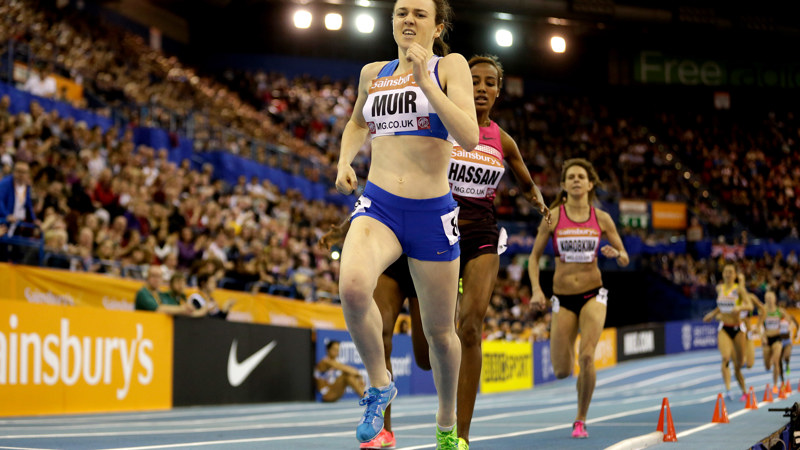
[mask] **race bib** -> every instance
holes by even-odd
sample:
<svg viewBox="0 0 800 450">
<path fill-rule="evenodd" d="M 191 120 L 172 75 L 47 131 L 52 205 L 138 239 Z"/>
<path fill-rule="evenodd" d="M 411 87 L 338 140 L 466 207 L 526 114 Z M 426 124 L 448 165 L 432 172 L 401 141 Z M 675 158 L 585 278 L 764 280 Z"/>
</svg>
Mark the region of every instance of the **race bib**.
<svg viewBox="0 0 800 450">
<path fill-rule="evenodd" d="M 507 249 L 507 245 L 508 237 L 506 229 L 503 227 L 501 227 L 499 233 L 498 245 L 497 249 L 498 251 L 498 255 L 503 254 Z"/>
<path fill-rule="evenodd" d="M 455 244 L 459 241 L 460 233 L 458 229 L 458 214 L 461 207 L 456 207 L 453 211 L 440 217 L 443 225 L 443 229 L 446 235 L 451 246 Z"/>
<path fill-rule="evenodd" d="M 371 200 L 363 195 L 359 197 L 359 198 L 355 204 L 352 212 L 350 216 L 351 220 L 356 214 L 365 213 L 367 209 L 371 206 Z"/>
</svg>

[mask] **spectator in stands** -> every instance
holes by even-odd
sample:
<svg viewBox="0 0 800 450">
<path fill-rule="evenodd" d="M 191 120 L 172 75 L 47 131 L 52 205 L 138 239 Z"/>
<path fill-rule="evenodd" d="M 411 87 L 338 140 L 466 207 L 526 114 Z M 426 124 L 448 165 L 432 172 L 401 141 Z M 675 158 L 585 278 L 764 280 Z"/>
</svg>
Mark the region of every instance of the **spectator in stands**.
<svg viewBox="0 0 800 450">
<path fill-rule="evenodd" d="M 228 250 L 230 249 L 229 240 L 225 230 L 221 229 L 220 228 L 209 244 L 203 257 L 206 259 L 213 258 L 221 262 L 225 270 L 232 270 L 234 266 L 233 262 L 230 261 L 228 257 Z"/>
<path fill-rule="evenodd" d="M 277 284 L 277 280 L 272 271 L 272 265 L 269 256 L 272 250 L 268 247 L 266 247 L 256 255 L 256 267 L 259 277 L 257 281 L 251 286 L 251 293 L 266 292 L 271 285 Z"/>
<path fill-rule="evenodd" d="M 116 255 L 116 244 L 110 238 L 105 238 L 97 246 L 91 271 L 101 273 L 112 274 L 118 276 L 120 275 L 119 264 Z"/>
<path fill-rule="evenodd" d="M 338 361 L 340 345 L 339 341 L 331 340 L 326 343 L 326 355 L 321 359 L 317 363 L 314 370 L 314 378 L 316 383 L 317 389 L 320 393 L 324 402 L 334 402 L 341 398 L 349 387 L 358 395 L 365 391 L 365 383 L 363 378 L 357 369 L 342 363 Z"/>
<path fill-rule="evenodd" d="M 7 233 L 11 236 L 17 234 L 18 224 L 22 222 L 35 223 L 39 224 L 35 215 L 31 195 L 31 184 L 30 167 L 28 163 L 24 162 L 15 162 L 12 175 L 7 176 L 0 180 L 0 223 L 7 224 L 8 228 Z"/>
<path fill-rule="evenodd" d="M 191 317 L 204 317 L 204 311 L 193 308 L 189 303 L 185 292 L 186 284 L 186 276 L 181 272 L 176 272 L 168 279 L 168 290 L 161 293 L 162 298 L 168 299 L 172 303 L 178 304 L 185 308 L 191 309 Z"/>
<path fill-rule="evenodd" d="M 163 277 L 167 281 L 173 277 L 178 271 L 178 257 L 177 252 L 174 251 L 167 254 L 164 258 L 162 262 Z"/>
<path fill-rule="evenodd" d="M 313 281 L 315 273 L 314 269 L 310 265 L 310 256 L 306 253 L 299 253 L 295 258 L 295 266 L 292 272 L 291 281 L 295 287 L 298 297 L 307 301 L 313 301 L 314 295 L 314 290 Z"/>
<path fill-rule="evenodd" d="M 690 254 L 695 257 L 697 256 L 697 245 L 704 237 L 704 231 L 702 226 L 697 216 L 692 216 L 689 226 L 686 231 L 687 251 Z"/>
<path fill-rule="evenodd" d="M 180 238 L 177 243 L 178 257 L 178 266 L 182 268 L 190 268 L 193 264 L 202 254 L 206 239 L 205 233 L 196 237 L 191 227 L 187 226 L 181 229 Z"/>
<path fill-rule="evenodd" d="M 152 225 L 149 219 L 149 214 L 152 206 L 143 199 L 137 199 L 131 203 L 132 208 L 125 212 L 125 216 L 127 219 L 127 228 L 138 232 L 140 236 L 145 237 L 149 236 L 152 231 Z"/>
<path fill-rule="evenodd" d="M 56 79 L 52 74 L 52 67 L 38 64 L 37 64 L 32 67 L 28 77 L 22 89 L 27 92 L 40 97 L 53 98 L 57 93 Z"/>
<path fill-rule="evenodd" d="M 194 310 L 187 305 L 180 305 L 176 300 L 169 296 L 164 296 L 160 289 L 162 281 L 161 266 L 151 266 L 147 272 L 147 276 L 145 284 L 136 294 L 135 301 L 135 309 L 143 311 L 152 311 L 159 312 L 171 315 L 180 315 L 185 316 L 192 315 Z"/>
<path fill-rule="evenodd" d="M 235 300 L 231 299 L 225 302 L 223 306 L 219 306 L 212 294 L 216 281 L 215 276 L 207 274 L 202 274 L 197 276 L 197 282 L 198 292 L 191 295 L 188 299 L 188 303 L 194 311 L 198 311 L 196 315 L 201 315 L 226 320 L 230 310 L 235 303 Z"/>
<path fill-rule="evenodd" d="M 44 233 L 44 248 L 46 252 L 58 253 L 62 254 L 67 252 L 68 248 L 67 244 L 68 242 L 68 237 L 65 229 L 50 229 Z"/>
<path fill-rule="evenodd" d="M 94 235 L 92 230 L 88 227 L 85 226 L 80 229 L 77 244 L 69 247 L 69 253 L 72 257 L 72 261 L 80 266 L 83 271 L 89 270 L 92 265 L 94 253 L 95 253 L 94 242 Z"/>
</svg>

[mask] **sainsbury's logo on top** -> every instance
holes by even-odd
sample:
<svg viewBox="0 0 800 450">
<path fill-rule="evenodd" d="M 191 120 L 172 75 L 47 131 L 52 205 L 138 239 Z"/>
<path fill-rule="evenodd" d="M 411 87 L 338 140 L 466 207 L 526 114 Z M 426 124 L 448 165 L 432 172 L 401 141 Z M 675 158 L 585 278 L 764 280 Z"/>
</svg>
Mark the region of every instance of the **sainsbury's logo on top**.
<svg viewBox="0 0 800 450">
<path fill-rule="evenodd" d="M 107 311 L 96 308 L 67 307 L 27 304 L 23 302 L 0 302 L 0 398 L 5 399 L 0 406 L 0 415 L 132 410 L 150 408 L 162 409 L 170 407 L 172 368 L 172 353 L 171 344 L 172 322 L 168 317 L 155 314 Z"/>
<path fill-rule="evenodd" d="M 392 87 L 404 86 L 410 83 L 412 85 L 417 85 L 413 78 L 413 74 L 410 73 L 404 76 L 398 76 L 386 77 L 374 80 L 373 81 L 371 87 L 372 90 L 378 90 L 383 88 Z"/>
</svg>

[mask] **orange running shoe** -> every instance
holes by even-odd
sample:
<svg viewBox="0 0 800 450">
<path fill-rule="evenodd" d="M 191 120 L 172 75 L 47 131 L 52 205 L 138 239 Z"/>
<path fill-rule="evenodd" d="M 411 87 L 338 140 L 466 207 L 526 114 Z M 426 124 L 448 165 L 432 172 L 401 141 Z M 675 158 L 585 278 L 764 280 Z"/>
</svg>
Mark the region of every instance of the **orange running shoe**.
<svg viewBox="0 0 800 450">
<path fill-rule="evenodd" d="M 360 444 L 360 449 L 395 449 L 396 443 L 394 433 L 389 431 L 384 428 L 375 438 L 368 442 Z"/>
</svg>

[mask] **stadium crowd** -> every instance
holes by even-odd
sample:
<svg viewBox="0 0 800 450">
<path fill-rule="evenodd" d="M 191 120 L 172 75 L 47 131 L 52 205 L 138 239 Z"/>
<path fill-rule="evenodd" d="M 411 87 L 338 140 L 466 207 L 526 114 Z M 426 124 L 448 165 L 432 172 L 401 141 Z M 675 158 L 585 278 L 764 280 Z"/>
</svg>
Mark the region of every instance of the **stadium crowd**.
<svg viewBox="0 0 800 450">
<path fill-rule="evenodd" d="M 86 98 L 75 105 L 118 118 L 118 125 L 106 130 L 45 110 L 34 100 L 26 112 L 11 114 L 9 97 L 0 98 L 0 155 L 3 176 L 9 176 L 20 163 L 29 168 L 34 212 L 46 250 L 43 265 L 144 279 L 148 265 L 161 265 L 165 283 L 178 270 L 195 278 L 211 275 L 219 287 L 277 294 L 309 301 L 337 302 L 338 262 L 316 245 L 319 236 L 349 213 L 347 208 L 304 199 L 297 191 L 280 192 L 269 180 L 240 178 L 233 187 L 216 177 L 211 164 L 195 170 L 189 161 L 169 162 L 169 150 L 134 143 L 134 127 L 161 127 L 193 138 L 196 151 L 224 150 L 322 182 L 335 167 L 341 133 L 355 99 L 355 87 L 348 82 L 304 77 L 292 80 L 278 73 L 228 71 L 218 78 L 204 75 L 147 46 L 142 38 L 117 28 L 99 25 L 76 10 L 43 8 L 25 0 L 0 4 L 0 53 L 22 48 L 59 74 L 83 85 Z M 693 232 L 739 245 L 749 237 L 797 240 L 800 211 L 800 153 L 797 147 L 799 124 L 792 114 L 767 113 L 757 118 L 722 113 L 688 118 L 668 113 L 645 115 L 586 96 L 504 97 L 492 118 L 515 138 L 535 180 L 548 201 L 558 195 L 561 162 L 576 155 L 592 160 L 605 183 L 599 195 L 602 202 L 630 198 L 687 202 L 692 224 L 686 238 Z M 486 338 L 546 339 L 548 312 L 531 305 L 523 258 L 513 256 L 501 271 L 486 319 Z M 699 259 L 689 253 L 644 255 L 633 261 L 682 287 L 691 298 L 710 298 L 724 255 Z M 800 303 L 797 254 L 793 253 L 739 259 L 754 292 L 762 292 L 770 283 L 782 301 Z M 495 200 L 500 219 L 531 223 L 539 216 L 520 194 L 503 183 Z M 622 234 L 641 234 L 646 241 L 673 238 L 624 227 Z M 353 166 L 364 177 L 370 154 L 367 147 Z M 299 166 L 269 148 L 278 148 L 307 162 Z M 685 182 L 686 169 L 701 175 L 697 183 Z M 532 239 L 524 235 L 510 237 L 524 243 Z"/>
</svg>

